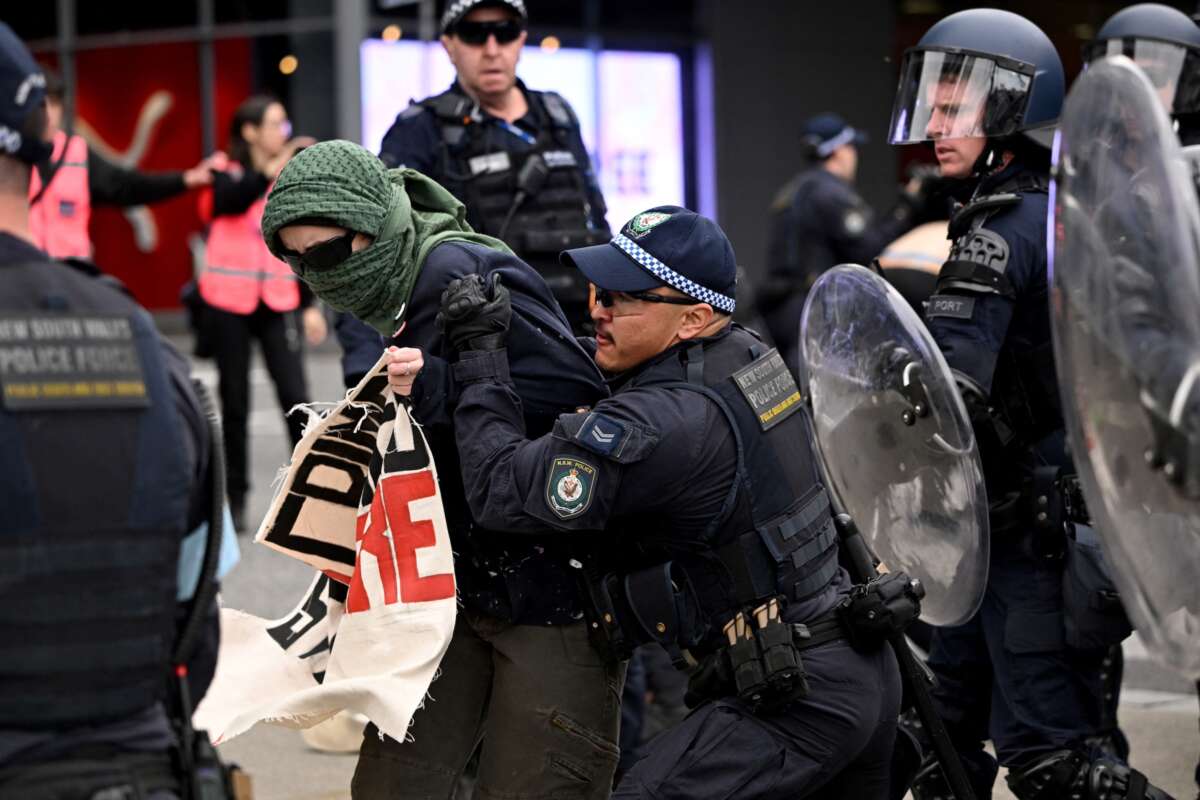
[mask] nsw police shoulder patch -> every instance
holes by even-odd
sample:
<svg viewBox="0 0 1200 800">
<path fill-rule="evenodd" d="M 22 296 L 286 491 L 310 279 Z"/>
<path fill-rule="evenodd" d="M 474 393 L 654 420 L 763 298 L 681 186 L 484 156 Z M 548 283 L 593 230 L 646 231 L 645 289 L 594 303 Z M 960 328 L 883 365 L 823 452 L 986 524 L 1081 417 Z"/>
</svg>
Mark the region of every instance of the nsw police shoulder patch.
<svg viewBox="0 0 1200 800">
<path fill-rule="evenodd" d="M 561 519 L 571 519 L 582 515 L 590 506 L 595 493 L 597 470 L 593 465 L 574 457 L 554 457 L 549 469 L 546 490 L 546 502 L 551 511 Z"/>
</svg>

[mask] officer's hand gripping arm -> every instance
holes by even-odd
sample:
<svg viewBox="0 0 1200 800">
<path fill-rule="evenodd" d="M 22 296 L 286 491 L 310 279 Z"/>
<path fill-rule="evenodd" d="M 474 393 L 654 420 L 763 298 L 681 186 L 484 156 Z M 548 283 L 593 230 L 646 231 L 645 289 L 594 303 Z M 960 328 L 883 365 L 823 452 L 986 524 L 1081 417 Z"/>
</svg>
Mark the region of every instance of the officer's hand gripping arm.
<svg viewBox="0 0 1200 800">
<path fill-rule="evenodd" d="M 451 281 L 442 294 L 440 311 L 436 322 L 455 351 L 495 351 L 504 348 L 512 313 L 509 291 L 500 283 L 500 275 L 494 272 L 489 286 L 478 273 Z"/>
</svg>

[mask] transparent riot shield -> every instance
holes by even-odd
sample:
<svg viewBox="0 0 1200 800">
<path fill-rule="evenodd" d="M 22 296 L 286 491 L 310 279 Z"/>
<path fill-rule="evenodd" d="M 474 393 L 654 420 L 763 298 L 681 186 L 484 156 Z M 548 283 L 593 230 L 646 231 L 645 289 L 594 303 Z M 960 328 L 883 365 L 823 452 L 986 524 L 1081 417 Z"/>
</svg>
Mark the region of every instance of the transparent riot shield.
<svg viewBox="0 0 1200 800">
<path fill-rule="evenodd" d="M 986 583 L 989 547 L 987 505 L 983 477 L 972 428 L 947 365 L 922 322 L 899 293 L 878 275 L 860 266 L 842 265 L 825 273 L 808 295 L 802 321 L 802 341 L 807 392 L 811 399 L 814 431 L 829 487 L 862 532 L 873 552 L 892 570 L 902 570 L 925 584 L 922 618 L 935 626 L 964 623 L 978 608 Z"/>
<path fill-rule="evenodd" d="M 1200 676 L 1200 255 L 1200 215 L 1190 167 L 1152 84 L 1130 59 L 1117 57 L 1092 64 L 1076 82 L 1066 101 L 1055 146 L 1055 170 L 1051 192 L 1050 247 L 1054 345 L 1070 444 L 1088 509 L 1105 548 L 1123 604 L 1150 651 L 1162 661 L 1192 677 Z"/>
</svg>

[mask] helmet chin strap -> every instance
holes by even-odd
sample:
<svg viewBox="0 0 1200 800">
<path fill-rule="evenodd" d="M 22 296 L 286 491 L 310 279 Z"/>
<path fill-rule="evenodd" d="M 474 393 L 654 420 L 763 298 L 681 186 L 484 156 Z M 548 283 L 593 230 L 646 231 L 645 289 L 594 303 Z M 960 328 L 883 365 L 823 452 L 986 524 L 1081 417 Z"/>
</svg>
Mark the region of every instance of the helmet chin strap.
<svg viewBox="0 0 1200 800">
<path fill-rule="evenodd" d="M 984 148 L 972 166 L 971 178 L 982 178 L 991 173 L 997 163 L 1001 160 L 1002 150 L 1000 143 L 989 137 L 986 141 Z"/>
</svg>

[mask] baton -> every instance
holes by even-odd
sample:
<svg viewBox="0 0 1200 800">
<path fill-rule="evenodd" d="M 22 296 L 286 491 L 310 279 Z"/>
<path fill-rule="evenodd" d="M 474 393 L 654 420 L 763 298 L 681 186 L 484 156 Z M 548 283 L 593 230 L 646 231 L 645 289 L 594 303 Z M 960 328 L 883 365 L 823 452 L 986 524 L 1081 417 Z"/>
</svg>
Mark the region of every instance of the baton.
<svg viewBox="0 0 1200 800">
<path fill-rule="evenodd" d="M 921 721 L 930 737 L 934 752 L 956 800 L 975 800 L 975 796 L 966 776 L 961 760 L 935 707 L 929 691 L 932 676 L 913 654 L 903 633 L 898 632 L 887 637 L 895 653 L 904 685 Z M 837 514 L 835 521 L 841 542 L 853 572 L 852 577 L 856 583 L 866 583 L 877 575 L 874 560 L 854 521 L 848 514 Z"/>
</svg>

